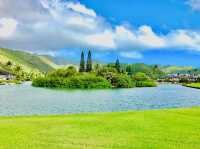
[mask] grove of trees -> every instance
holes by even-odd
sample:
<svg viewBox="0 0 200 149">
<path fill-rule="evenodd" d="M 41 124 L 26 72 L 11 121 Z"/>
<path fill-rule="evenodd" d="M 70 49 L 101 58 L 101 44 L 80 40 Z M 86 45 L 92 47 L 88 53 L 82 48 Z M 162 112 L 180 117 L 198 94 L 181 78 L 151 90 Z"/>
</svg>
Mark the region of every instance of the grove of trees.
<svg viewBox="0 0 200 149">
<path fill-rule="evenodd" d="M 117 59 L 115 63 L 116 64 L 112 64 L 104 65 L 96 64 L 93 70 L 92 54 L 90 50 L 87 57 L 87 61 L 85 64 L 84 52 L 81 53 L 79 71 L 74 67 L 72 66 L 65 68 L 58 69 L 52 72 L 48 73 L 44 76 L 43 77 L 39 77 L 33 80 L 33 86 L 42 87 L 56 88 L 77 89 L 85 89 L 100 88 L 98 89 L 107 88 L 122 88 L 143 87 L 153 87 L 157 85 L 150 76 L 149 76 L 143 72 L 131 73 L 126 71 L 131 66 L 127 65 L 127 66 L 120 64 L 120 62 L 118 58 Z M 123 68 L 126 67 L 125 69 Z"/>
</svg>

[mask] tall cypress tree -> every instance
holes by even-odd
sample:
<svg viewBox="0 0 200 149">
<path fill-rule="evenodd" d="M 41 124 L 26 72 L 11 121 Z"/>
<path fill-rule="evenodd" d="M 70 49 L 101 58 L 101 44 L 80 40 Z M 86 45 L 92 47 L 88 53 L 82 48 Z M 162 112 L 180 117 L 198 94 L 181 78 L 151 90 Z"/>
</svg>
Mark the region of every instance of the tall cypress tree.
<svg viewBox="0 0 200 149">
<path fill-rule="evenodd" d="M 85 72 L 85 63 L 84 56 L 84 52 L 82 50 L 80 63 L 79 72 Z"/>
<path fill-rule="evenodd" d="M 115 68 L 116 68 L 119 73 L 120 71 L 120 63 L 118 57 L 115 64 Z"/>
<path fill-rule="evenodd" d="M 86 68 L 86 72 L 91 72 L 92 70 L 92 58 L 91 51 L 89 49 L 88 55 Z"/>
</svg>

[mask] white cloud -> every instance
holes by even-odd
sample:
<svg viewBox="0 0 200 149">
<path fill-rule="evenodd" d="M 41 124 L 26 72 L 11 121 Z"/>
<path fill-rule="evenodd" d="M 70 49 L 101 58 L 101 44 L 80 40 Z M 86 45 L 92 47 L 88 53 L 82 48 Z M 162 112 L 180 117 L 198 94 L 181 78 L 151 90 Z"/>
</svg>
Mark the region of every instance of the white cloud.
<svg viewBox="0 0 200 149">
<path fill-rule="evenodd" d="M 145 50 L 153 50 L 160 49 L 175 48 L 179 48 L 187 50 L 193 50 L 200 51 L 200 32 L 196 31 L 188 30 L 174 30 L 165 35 L 161 34 L 157 34 L 153 31 L 151 27 L 146 25 L 144 25 L 135 30 L 130 30 L 123 26 L 120 26 L 116 27 L 115 38 L 117 46 L 121 48 L 121 49 L 134 50 L 142 49 Z"/>
<path fill-rule="evenodd" d="M 188 2 L 187 2 L 193 9 L 194 10 L 200 10 L 200 0 L 188 0 Z"/>
<path fill-rule="evenodd" d="M 113 33 L 111 31 L 107 30 L 105 32 L 97 34 L 90 35 L 86 37 L 86 42 L 91 45 L 98 48 L 105 48 L 112 49 L 116 48 L 116 47 L 113 37 Z"/>
<path fill-rule="evenodd" d="M 67 3 L 67 8 L 69 8 L 77 12 L 87 15 L 94 17 L 96 17 L 97 16 L 94 10 L 86 8 L 85 6 L 79 3 L 76 3 L 71 2 Z"/>
<path fill-rule="evenodd" d="M 18 24 L 16 20 L 9 18 L 4 18 L 0 19 L 0 40 L 1 38 L 5 39 L 11 37 L 14 33 L 16 31 L 17 25 Z"/>
<path fill-rule="evenodd" d="M 0 0 L 0 45 L 10 48 L 40 51 L 45 50 L 50 51 L 69 48 L 67 49 L 87 48 L 101 50 L 107 50 L 122 49 L 118 52 L 124 51 L 125 52 L 130 52 L 138 50 L 144 50 L 174 48 L 180 48 L 188 50 L 200 50 L 200 34 L 198 31 L 186 30 L 175 30 L 171 31 L 167 34 L 161 34 L 154 32 L 151 26 L 143 25 L 137 28 L 129 27 L 122 25 L 113 26 L 103 18 L 97 15 L 95 11 L 78 2 L 57 0 L 28 0 L 24 1 L 20 0 L 5 0 Z M 122 53 L 125 56 L 129 56 L 128 54 Z M 135 55 L 139 57 L 137 54 L 131 53 Z"/>
<path fill-rule="evenodd" d="M 162 37 L 158 35 L 157 35 L 153 32 L 151 27 L 149 26 L 143 25 L 145 26 L 142 26 L 140 27 L 138 32 L 137 37 L 138 42 L 142 44 L 148 46 L 146 47 L 154 48 L 158 48 L 156 47 L 160 48 L 165 46 L 166 44 Z"/>
<path fill-rule="evenodd" d="M 170 33 L 166 38 L 166 39 L 171 47 L 176 47 L 183 48 L 187 49 L 200 51 L 200 33 L 198 32 L 187 30 L 177 30 L 175 31 Z"/>
<path fill-rule="evenodd" d="M 122 52 L 119 54 L 123 57 L 133 59 L 142 59 L 143 57 L 144 56 L 140 53 L 135 51 L 130 51 L 132 52 Z"/>
</svg>

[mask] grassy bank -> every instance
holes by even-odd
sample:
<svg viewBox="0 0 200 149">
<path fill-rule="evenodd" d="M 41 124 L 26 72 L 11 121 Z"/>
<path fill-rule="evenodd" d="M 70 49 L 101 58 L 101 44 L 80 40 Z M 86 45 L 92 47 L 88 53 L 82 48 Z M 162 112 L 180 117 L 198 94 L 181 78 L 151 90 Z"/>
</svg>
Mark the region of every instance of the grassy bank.
<svg viewBox="0 0 200 149">
<path fill-rule="evenodd" d="M 43 116 L 39 117 L 35 116 L 29 117 L 0 117 L 0 149 L 74 149 L 200 149 L 200 108 L 192 108 L 190 109 L 157 110 L 152 111 L 148 111 L 112 113 L 90 114 L 71 115 L 51 116 Z"/>
<path fill-rule="evenodd" d="M 188 84 L 184 84 L 184 86 L 194 88 L 200 89 L 200 83 L 192 83 Z"/>
<path fill-rule="evenodd" d="M 14 80 L 0 80 L 0 85 L 11 84 L 20 84 L 21 82 L 22 81 Z"/>
</svg>

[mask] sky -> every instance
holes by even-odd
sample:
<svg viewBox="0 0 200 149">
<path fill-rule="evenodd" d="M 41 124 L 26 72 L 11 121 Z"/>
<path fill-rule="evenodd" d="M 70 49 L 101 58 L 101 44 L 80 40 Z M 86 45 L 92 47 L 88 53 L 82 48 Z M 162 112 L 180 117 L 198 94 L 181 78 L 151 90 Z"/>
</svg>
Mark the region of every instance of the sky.
<svg viewBox="0 0 200 149">
<path fill-rule="evenodd" d="M 48 54 L 59 58 L 63 58 L 70 60 L 78 61 L 82 50 L 86 52 L 91 49 L 94 60 L 104 62 L 114 62 L 118 57 L 122 63 L 142 63 L 168 65 L 193 66 L 200 67 L 200 0 L 128 0 L 28 0 L 24 1 L 20 0 L 0 0 L 0 47 L 29 51 L 33 53 L 44 54 Z"/>
</svg>

